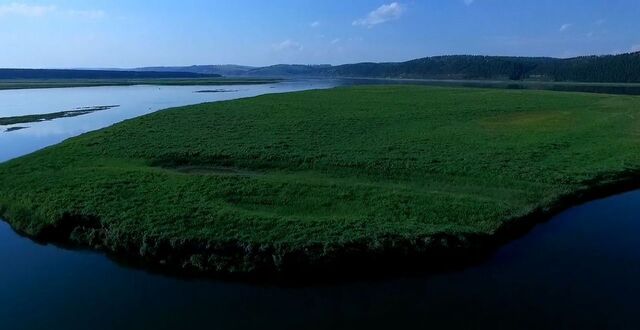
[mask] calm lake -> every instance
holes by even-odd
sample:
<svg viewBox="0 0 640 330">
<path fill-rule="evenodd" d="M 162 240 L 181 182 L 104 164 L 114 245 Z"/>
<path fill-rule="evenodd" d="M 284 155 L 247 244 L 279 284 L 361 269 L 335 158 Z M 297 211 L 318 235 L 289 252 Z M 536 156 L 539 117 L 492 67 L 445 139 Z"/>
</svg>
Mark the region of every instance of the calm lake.
<svg viewBox="0 0 640 330">
<path fill-rule="evenodd" d="M 0 221 L 0 329 L 253 329 L 260 328 L 305 329 L 449 328 L 458 329 L 635 329 L 640 323 L 640 239 L 640 190 L 592 202 L 572 208 L 537 226 L 527 235 L 504 246 L 482 263 L 462 270 L 433 274 L 415 274 L 375 280 L 349 281 L 344 283 L 300 286 L 267 285 L 216 280 L 175 278 L 120 265 L 100 253 L 65 249 L 50 245 L 41 245 L 15 234 L 6 223 Z M 0 162 L 17 157 L 82 133 L 167 107 L 252 96 L 268 93 L 332 87 L 357 83 L 382 83 L 374 81 L 309 80 L 250 86 L 132 86 L 0 91 L 0 117 L 72 110 L 79 107 L 115 105 L 119 107 L 82 116 L 21 125 L 29 128 L 11 132 L 0 132 Z M 214 93 L 195 92 L 220 88 L 227 91 Z"/>
</svg>

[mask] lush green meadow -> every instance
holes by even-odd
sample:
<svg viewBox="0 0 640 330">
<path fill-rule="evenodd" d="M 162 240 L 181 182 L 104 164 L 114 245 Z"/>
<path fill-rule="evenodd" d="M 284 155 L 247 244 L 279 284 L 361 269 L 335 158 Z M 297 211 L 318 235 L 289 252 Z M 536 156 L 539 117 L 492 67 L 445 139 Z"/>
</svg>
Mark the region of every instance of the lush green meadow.
<svg viewBox="0 0 640 330">
<path fill-rule="evenodd" d="M 412 247 L 428 253 L 429 249 L 464 245 L 474 237 L 490 237 L 504 225 L 538 211 L 554 207 L 562 198 L 633 176 L 640 168 L 640 97 L 570 93 L 406 86 L 382 86 L 342 88 L 273 95 L 164 110 L 74 138 L 55 146 L 0 165 L 0 213 L 19 231 L 38 237 L 71 240 L 85 245 L 191 269 L 225 271 L 282 270 L 299 261 L 321 263 L 341 255 L 374 253 L 411 253 Z"/>
</svg>

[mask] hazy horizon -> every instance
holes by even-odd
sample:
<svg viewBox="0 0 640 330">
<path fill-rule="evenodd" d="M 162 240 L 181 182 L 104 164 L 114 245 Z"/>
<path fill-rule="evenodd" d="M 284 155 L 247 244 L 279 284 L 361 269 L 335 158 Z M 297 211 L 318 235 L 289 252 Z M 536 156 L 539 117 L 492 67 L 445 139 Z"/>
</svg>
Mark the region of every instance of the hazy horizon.
<svg viewBox="0 0 640 330">
<path fill-rule="evenodd" d="M 148 65 L 132 67 L 117 67 L 113 66 L 103 67 L 0 67 L 0 69 L 42 69 L 65 70 L 122 70 L 146 68 L 180 67 L 201 66 L 227 66 L 250 67 L 256 68 L 280 65 L 297 65 L 318 66 L 322 66 L 326 65 L 335 66 L 350 64 L 365 63 L 383 63 L 385 62 L 359 61 L 358 62 L 340 63 L 335 64 L 325 63 L 275 63 L 264 65 L 248 65 L 236 63 L 203 63 L 179 65 Z M 448 54 L 432 55 L 395 61 L 384 61 L 387 62 L 404 62 L 422 58 L 445 56 L 479 56 L 502 57 L 537 57 L 544 58 L 567 59 L 585 56 L 611 56 L 640 52 L 640 50 L 634 50 L 625 52 L 606 54 L 586 54 L 567 57 L 541 56 L 511 55 L 503 55 L 499 54 L 495 55 L 491 54 Z"/>
<path fill-rule="evenodd" d="M 129 68 L 157 66 L 223 65 L 267 66 L 277 64 L 341 64 L 363 62 L 398 62 L 425 57 L 443 55 L 531 56 L 564 58 L 577 56 L 627 53 L 640 50 L 640 2 L 629 0 L 599 1 L 516 1 L 497 0 L 405 1 L 357 1 L 349 2 L 280 0 L 268 3 L 255 0 L 232 1 L 157 1 L 151 6 L 147 3 L 119 1 L 42 0 L 20 1 L 0 1 L 0 40 L 4 46 L 0 57 L 0 68 Z"/>
</svg>

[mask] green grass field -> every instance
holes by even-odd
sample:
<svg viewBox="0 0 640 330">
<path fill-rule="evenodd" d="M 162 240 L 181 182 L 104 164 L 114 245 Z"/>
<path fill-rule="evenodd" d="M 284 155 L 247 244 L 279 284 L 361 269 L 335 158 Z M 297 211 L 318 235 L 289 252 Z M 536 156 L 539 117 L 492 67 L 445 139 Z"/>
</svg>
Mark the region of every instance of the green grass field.
<svg viewBox="0 0 640 330">
<path fill-rule="evenodd" d="M 343 88 L 261 96 L 254 98 L 168 109 L 89 133 L 35 153 L 0 165 L 0 213 L 17 229 L 35 237 L 59 231 L 72 240 L 110 251 L 132 253 L 153 260 L 171 258 L 168 250 L 183 251 L 171 264 L 205 270 L 250 272 L 261 264 L 274 264 L 277 269 L 288 255 L 312 250 L 318 261 L 356 243 L 375 252 L 398 242 L 426 242 L 440 234 L 461 238 L 494 234 L 504 224 L 553 205 L 562 198 L 627 176 L 640 170 L 640 97 L 570 93 L 405 86 Z"/>
</svg>

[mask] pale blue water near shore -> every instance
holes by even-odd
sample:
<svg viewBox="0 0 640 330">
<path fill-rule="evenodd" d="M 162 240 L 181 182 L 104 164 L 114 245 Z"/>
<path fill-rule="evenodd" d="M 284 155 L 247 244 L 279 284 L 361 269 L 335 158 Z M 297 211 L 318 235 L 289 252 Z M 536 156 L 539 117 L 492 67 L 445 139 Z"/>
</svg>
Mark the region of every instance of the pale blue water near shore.
<svg viewBox="0 0 640 330">
<path fill-rule="evenodd" d="M 152 86 L 148 85 L 41 89 L 0 90 L 0 117 L 5 117 L 68 111 L 83 107 L 118 105 L 118 107 L 81 116 L 68 118 L 61 118 L 49 121 L 11 125 L 3 128 L 20 126 L 29 128 L 5 133 L 0 126 L 0 162 L 31 152 L 79 134 L 111 125 L 118 122 L 162 109 L 198 103 L 227 100 L 260 95 L 268 93 L 278 93 L 321 88 L 328 88 L 336 86 L 336 81 L 296 81 L 273 84 L 221 86 Z M 204 90 L 219 90 L 225 92 L 205 93 L 197 93 Z"/>
</svg>

